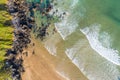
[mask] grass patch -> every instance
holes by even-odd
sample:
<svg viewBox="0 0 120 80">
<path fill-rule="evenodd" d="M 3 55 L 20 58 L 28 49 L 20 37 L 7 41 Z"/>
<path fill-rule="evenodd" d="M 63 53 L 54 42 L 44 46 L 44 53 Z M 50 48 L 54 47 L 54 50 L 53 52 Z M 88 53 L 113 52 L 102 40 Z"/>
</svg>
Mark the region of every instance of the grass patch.
<svg viewBox="0 0 120 80">
<path fill-rule="evenodd" d="M 4 55 L 6 51 L 6 49 L 11 48 L 11 47 L 13 36 L 12 31 L 13 33 L 13 29 L 10 24 L 11 17 L 7 11 L 5 5 L 7 1 L 8 0 L 0 0 L 0 80 L 5 80 L 6 78 L 10 78 L 9 72 L 5 70 L 4 70 L 1 68 L 5 65 L 4 64 L 3 62 L 5 58 Z"/>
</svg>

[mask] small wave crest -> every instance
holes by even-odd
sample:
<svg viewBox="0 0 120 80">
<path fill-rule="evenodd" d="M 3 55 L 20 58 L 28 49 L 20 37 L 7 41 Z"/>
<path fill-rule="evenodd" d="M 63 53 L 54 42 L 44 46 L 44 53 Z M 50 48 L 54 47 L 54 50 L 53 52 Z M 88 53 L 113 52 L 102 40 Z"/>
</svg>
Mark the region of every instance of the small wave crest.
<svg viewBox="0 0 120 80">
<path fill-rule="evenodd" d="M 109 61 L 97 54 L 95 53 L 98 53 L 91 49 L 90 47 L 87 42 L 89 42 L 86 39 L 86 38 L 82 40 L 81 39 L 78 41 L 72 46 L 68 48 L 67 48 L 65 52 L 66 54 L 72 62 L 73 63 L 77 66 L 82 73 L 90 80 L 117 80 L 118 77 L 120 73 L 119 72 L 118 68 L 116 66 L 118 65 L 115 65 Z"/>
<path fill-rule="evenodd" d="M 65 40 L 67 36 L 71 35 L 76 29 L 78 26 L 78 19 L 77 21 L 75 17 L 73 16 L 76 16 L 72 14 L 75 13 L 73 11 L 76 7 L 76 5 L 78 1 L 79 0 L 70 0 L 69 3 L 70 4 L 63 4 L 65 5 L 61 4 L 62 5 L 64 6 L 55 7 L 54 10 L 58 9 L 57 15 L 60 16 L 64 11 L 66 14 L 67 15 L 63 15 L 63 16 L 60 20 L 60 22 L 55 23 L 55 26 L 57 30 L 63 39 L 64 40 Z M 80 13 L 78 12 L 77 12 L 78 14 Z M 60 5 L 60 3 L 58 4 Z M 66 0 L 65 1 L 66 3 Z"/>
<path fill-rule="evenodd" d="M 47 44 L 45 44 L 45 48 L 47 49 L 50 54 L 56 56 L 56 47 L 54 45 L 50 45 L 50 46 Z"/>
<path fill-rule="evenodd" d="M 58 74 L 67 80 L 70 80 L 64 72 L 60 72 L 56 71 Z"/>
<path fill-rule="evenodd" d="M 55 23 L 55 26 L 57 30 L 63 39 L 64 41 L 65 39 L 65 38 L 74 32 L 77 27 L 78 26 L 76 22 L 71 22 L 73 23 L 68 22 L 68 20 L 64 20 L 59 23 Z"/>
<path fill-rule="evenodd" d="M 106 33 L 105 32 L 106 36 L 104 35 L 105 36 L 103 40 L 106 40 L 104 42 L 106 43 L 107 47 L 102 46 L 104 45 L 99 41 L 99 37 L 100 33 L 99 35 L 100 30 L 100 26 L 102 25 L 98 24 L 94 24 L 89 27 L 83 28 L 85 29 L 80 29 L 81 32 L 85 35 L 86 35 L 87 39 L 88 39 L 91 46 L 91 47 L 103 57 L 111 62 L 112 62 L 117 65 L 120 65 L 120 58 L 118 54 L 118 51 L 110 48 L 110 47 L 107 46 L 110 44 L 110 40 L 108 39 L 111 39 L 106 37 L 111 37 Z"/>
</svg>

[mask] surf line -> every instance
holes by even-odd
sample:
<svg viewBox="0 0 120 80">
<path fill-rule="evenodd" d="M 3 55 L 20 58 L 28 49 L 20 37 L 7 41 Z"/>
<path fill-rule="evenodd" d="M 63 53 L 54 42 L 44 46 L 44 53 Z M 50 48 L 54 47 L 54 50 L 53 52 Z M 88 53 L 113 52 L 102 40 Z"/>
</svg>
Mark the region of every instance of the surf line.
<svg viewBox="0 0 120 80">
<path fill-rule="evenodd" d="M 11 74 L 12 78 L 16 80 L 20 80 L 22 79 L 21 77 L 21 73 L 25 72 L 25 70 L 23 64 L 23 55 L 24 53 L 27 57 L 29 53 L 27 52 L 23 53 L 24 49 L 28 47 L 28 43 L 29 44 L 31 43 L 30 36 L 31 38 L 30 33 L 35 26 L 37 26 L 37 24 L 35 24 L 35 18 L 34 11 L 38 10 L 39 11 L 40 9 L 40 13 L 43 17 L 47 17 L 47 21 L 53 19 L 54 19 L 54 15 L 57 11 L 57 9 L 55 13 L 54 11 L 52 15 L 50 15 L 48 14 L 51 9 L 52 9 L 52 4 L 51 6 L 50 2 L 47 2 L 46 8 L 44 7 L 40 7 L 39 3 L 42 4 L 43 2 L 36 3 L 32 2 L 28 2 L 25 0 L 8 0 L 8 4 L 7 5 L 9 13 L 12 15 L 13 19 L 12 18 L 12 23 L 14 27 L 14 39 L 13 43 L 12 48 L 7 50 L 5 55 L 7 58 L 5 62 L 6 66 L 6 68 L 8 68 L 12 71 Z M 42 27 L 37 30 L 34 31 L 39 31 L 39 34 L 37 34 L 37 38 L 38 37 L 42 40 L 43 40 L 47 33 L 46 31 L 50 24 L 51 23 L 46 22 L 44 22 L 48 24 L 46 25 L 43 23 L 40 24 L 42 25 L 38 25 Z M 57 32 L 55 31 L 57 30 L 53 29 L 54 32 Z M 51 16 L 53 17 L 50 17 Z"/>
<path fill-rule="evenodd" d="M 114 64 L 119 65 L 120 65 L 120 59 L 119 61 L 120 58 L 118 54 L 118 51 L 110 48 L 106 48 L 102 46 L 103 45 L 99 42 L 98 38 L 99 30 L 100 25 L 99 24 L 95 24 L 89 27 L 83 28 L 85 29 L 80 29 L 81 32 L 85 35 L 89 42 L 91 47 L 101 56 Z M 90 30 L 94 30 L 95 31 L 90 31 Z M 94 44 L 93 42 L 94 40 Z"/>
</svg>

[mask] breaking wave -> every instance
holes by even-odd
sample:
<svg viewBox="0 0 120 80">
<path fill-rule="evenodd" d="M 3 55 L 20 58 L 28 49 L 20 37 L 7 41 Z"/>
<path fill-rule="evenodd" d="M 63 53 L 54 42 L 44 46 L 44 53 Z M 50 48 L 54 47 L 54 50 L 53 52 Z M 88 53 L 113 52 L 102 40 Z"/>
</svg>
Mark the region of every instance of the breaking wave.
<svg viewBox="0 0 120 80">
<path fill-rule="evenodd" d="M 87 27 L 79 30 L 85 35 L 86 35 L 87 38 L 92 48 L 97 52 L 103 57 L 108 60 L 114 63 L 115 64 L 120 65 L 120 58 L 118 54 L 119 52 L 118 51 L 113 49 L 109 47 L 111 42 L 110 43 L 111 39 L 110 41 L 110 37 L 105 31 L 104 34 L 101 36 L 103 36 L 102 40 L 103 38 L 103 45 L 99 40 L 100 33 L 99 35 L 101 25 L 99 24 L 94 24 L 89 27 Z M 104 44 L 108 46 L 105 47 L 103 46 Z"/>
</svg>

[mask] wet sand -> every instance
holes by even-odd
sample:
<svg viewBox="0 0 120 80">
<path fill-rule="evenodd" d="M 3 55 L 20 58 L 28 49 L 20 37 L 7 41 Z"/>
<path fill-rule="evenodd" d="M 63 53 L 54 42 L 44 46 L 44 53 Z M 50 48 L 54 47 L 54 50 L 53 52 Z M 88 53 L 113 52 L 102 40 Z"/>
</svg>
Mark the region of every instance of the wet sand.
<svg viewBox="0 0 120 80">
<path fill-rule="evenodd" d="M 32 46 L 32 44 L 29 45 L 29 48 L 25 51 L 28 51 L 28 56 L 24 55 L 23 54 L 24 63 L 25 71 L 22 75 L 22 79 L 25 80 L 88 80 L 79 70 L 76 66 L 72 64 L 72 63 L 69 59 L 65 59 L 65 61 L 58 59 L 57 58 L 57 57 L 50 55 L 48 52 L 43 46 L 40 42 L 41 41 L 36 40 L 33 36 L 31 39 L 32 43 L 34 42 L 35 44 L 35 46 Z M 60 72 L 62 71 L 63 72 L 65 72 L 63 76 Z M 32 54 L 33 50 L 35 51 L 35 54 Z M 68 76 L 65 76 L 66 74 Z M 57 71 L 61 71 L 59 72 Z"/>
<path fill-rule="evenodd" d="M 22 80 L 66 80 L 58 74 L 57 74 L 53 65 L 51 61 L 47 55 L 44 54 L 48 53 L 47 54 L 49 53 L 44 49 L 45 48 L 41 46 L 43 45 L 39 45 L 39 43 L 34 41 L 37 41 L 33 38 L 31 39 L 35 44 L 34 48 L 31 44 L 30 44 L 28 49 L 25 51 L 28 51 L 28 56 L 24 55 L 23 54 L 24 63 L 25 71 L 22 75 Z M 35 54 L 32 54 L 33 49 L 35 50 Z"/>
</svg>

